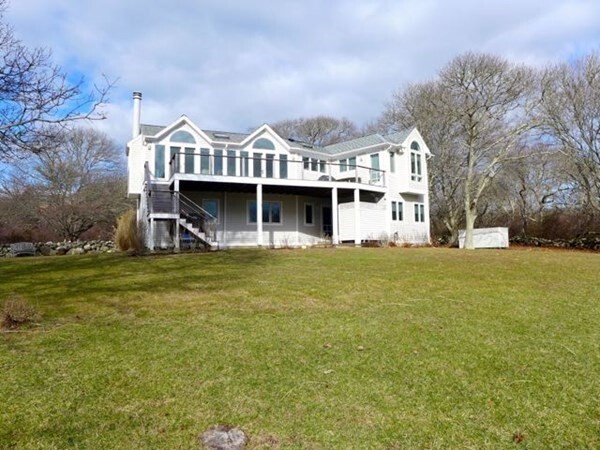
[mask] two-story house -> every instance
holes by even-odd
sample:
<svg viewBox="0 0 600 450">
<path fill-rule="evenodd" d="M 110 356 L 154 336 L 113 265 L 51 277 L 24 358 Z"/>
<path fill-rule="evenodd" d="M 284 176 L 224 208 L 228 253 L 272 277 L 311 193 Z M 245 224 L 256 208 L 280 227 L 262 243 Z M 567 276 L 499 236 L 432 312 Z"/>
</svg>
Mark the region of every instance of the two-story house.
<svg viewBox="0 0 600 450">
<path fill-rule="evenodd" d="M 141 94 L 136 92 L 134 97 L 132 140 L 127 144 L 129 196 L 137 198 L 138 217 L 146 226 L 148 248 L 175 248 L 200 243 L 215 248 L 235 246 L 272 246 L 279 247 L 313 245 L 324 242 L 360 244 L 365 241 L 390 240 L 400 243 L 428 243 L 430 239 L 427 163 L 430 152 L 416 128 L 384 136 L 375 134 L 324 147 L 317 147 L 280 136 L 266 124 L 249 133 L 222 132 L 202 129 L 184 115 L 168 126 L 141 125 Z"/>
</svg>

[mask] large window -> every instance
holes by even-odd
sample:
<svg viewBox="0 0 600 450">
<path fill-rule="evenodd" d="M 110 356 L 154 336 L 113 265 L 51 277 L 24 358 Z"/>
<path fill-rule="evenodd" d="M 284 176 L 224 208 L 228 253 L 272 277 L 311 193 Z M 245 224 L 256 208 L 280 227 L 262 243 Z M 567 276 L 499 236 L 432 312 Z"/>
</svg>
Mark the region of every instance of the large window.
<svg viewBox="0 0 600 450">
<path fill-rule="evenodd" d="M 192 148 L 188 148 L 186 147 L 184 151 L 185 155 L 184 162 L 184 172 L 187 174 L 193 174 L 194 172 L 194 149 Z"/>
<path fill-rule="evenodd" d="M 241 160 L 240 164 L 241 168 L 241 176 L 250 176 L 249 169 L 249 153 L 246 151 L 241 151 L 240 154 Z M 234 167 L 234 173 L 235 171 L 235 165 Z"/>
<path fill-rule="evenodd" d="M 264 224 L 282 224 L 282 209 L 280 201 L 263 201 L 262 206 L 262 220 Z M 248 223 L 252 224 L 257 222 L 257 210 L 256 201 L 248 201 Z"/>
<path fill-rule="evenodd" d="M 253 176 L 256 177 L 261 177 L 262 173 L 262 153 L 253 153 Z"/>
<path fill-rule="evenodd" d="M 155 164 L 154 173 L 155 177 L 160 178 L 165 178 L 165 145 L 155 145 Z"/>
<path fill-rule="evenodd" d="M 411 180 L 419 182 L 422 180 L 422 169 L 420 148 L 418 143 L 414 140 L 411 144 Z"/>
<path fill-rule="evenodd" d="M 314 205 L 310 203 L 305 203 L 304 206 L 304 225 L 309 226 L 315 225 L 314 224 Z"/>
<path fill-rule="evenodd" d="M 227 175 L 230 176 L 235 176 L 236 174 L 236 152 L 233 150 L 227 150 L 226 155 L 227 153 Z"/>
<path fill-rule="evenodd" d="M 425 209 L 424 204 L 415 204 L 414 207 L 414 214 L 415 222 L 425 222 Z"/>
<path fill-rule="evenodd" d="M 284 179 L 288 178 L 288 164 L 287 155 L 280 155 L 279 166 L 279 175 L 281 179 Z"/>
<path fill-rule="evenodd" d="M 200 163 L 201 169 L 200 167 L 201 174 L 209 174 L 211 173 L 210 166 L 210 150 L 206 148 L 202 148 L 200 151 Z"/>
<path fill-rule="evenodd" d="M 217 175 L 223 175 L 223 150 L 218 149 L 214 149 L 214 174 Z"/>
<path fill-rule="evenodd" d="M 403 202 L 397 201 L 392 201 L 391 203 L 392 221 L 402 221 L 403 219 Z"/>
<path fill-rule="evenodd" d="M 266 154 L 266 161 L 265 159 L 266 167 L 266 177 L 269 178 L 273 178 L 274 174 L 274 156 L 276 155 L 270 154 Z"/>
</svg>

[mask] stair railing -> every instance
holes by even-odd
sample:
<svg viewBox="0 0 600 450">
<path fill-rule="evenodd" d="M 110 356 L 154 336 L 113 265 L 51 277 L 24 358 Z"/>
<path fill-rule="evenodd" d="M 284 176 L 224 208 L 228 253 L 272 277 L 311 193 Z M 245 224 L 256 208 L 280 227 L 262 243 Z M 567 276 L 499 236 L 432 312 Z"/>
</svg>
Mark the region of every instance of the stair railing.
<svg viewBox="0 0 600 450">
<path fill-rule="evenodd" d="M 210 242 L 216 240 L 217 218 L 183 194 L 181 193 L 175 193 L 177 200 L 178 210 L 180 217 L 188 221 L 196 228 L 205 234 L 206 240 Z"/>
</svg>

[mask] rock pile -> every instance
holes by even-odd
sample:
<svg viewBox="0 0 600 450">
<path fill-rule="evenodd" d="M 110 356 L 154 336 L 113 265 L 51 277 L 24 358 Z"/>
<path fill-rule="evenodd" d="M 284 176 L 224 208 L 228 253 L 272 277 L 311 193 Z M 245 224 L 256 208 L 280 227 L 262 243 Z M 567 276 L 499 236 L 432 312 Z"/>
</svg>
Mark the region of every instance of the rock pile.
<svg viewBox="0 0 600 450">
<path fill-rule="evenodd" d="M 93 240 L 88 241 L 78 241 L 72 242 L 68 241 L 60 242 L 56 242 L 34 243 L 37 256 L 76 255 L 90 253 L 111 253 L 117 251 L 113 241 Z M 11 256 L 11 251 L 10 244 L 0 244 L 0 257 L 6 257 Z"/>
</svg>

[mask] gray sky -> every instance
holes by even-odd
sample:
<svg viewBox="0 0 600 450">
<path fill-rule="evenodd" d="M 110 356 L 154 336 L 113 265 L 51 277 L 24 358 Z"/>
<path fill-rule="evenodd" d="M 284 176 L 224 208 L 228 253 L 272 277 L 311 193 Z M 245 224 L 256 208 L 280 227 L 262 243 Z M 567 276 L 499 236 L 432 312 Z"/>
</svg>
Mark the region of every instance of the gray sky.
<svg viewBox="0 0 600 450">
<path fill-rule="evenodd" d="M 108 106 L 109 119 L 98 125 L 122 143 L 128 140 L 131 127 L 131 91 L 138 90 L 143 93 L 142 122 L 167 125 L 184 113 L 202 128 L 238 131 L 279 119 L 322 114 L 347 117 L 361 125 L 377 117 L 394 91 L 406 84 L 433 78 L 438 70 L 453 57 L 468 50 L 492 52 L 516 61 L 537 65 L 572 58 L 600 47 L 600 0 L 511 0 L 497 1 L 485 0 L 359 1 L 337 0 L 270 1 L 134 0 L 12 0 L 6 15 L 17 36 L 28 45 L 51 47 L 55 62 L 75 76 L 83 75 L 91 82 L 98 80 L 102 74 L 119 79 Z"/>
</svg>

